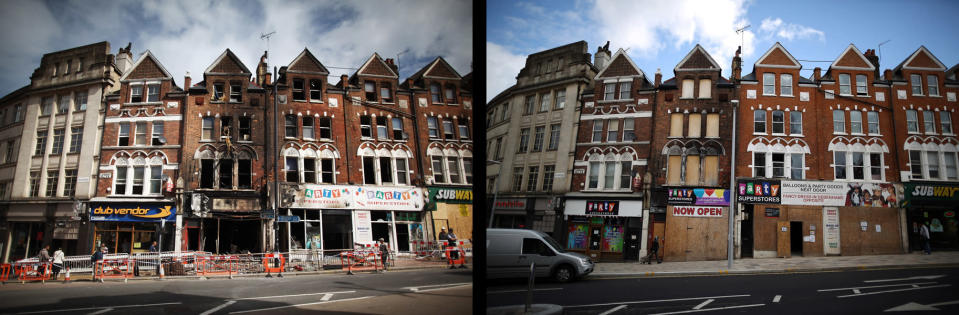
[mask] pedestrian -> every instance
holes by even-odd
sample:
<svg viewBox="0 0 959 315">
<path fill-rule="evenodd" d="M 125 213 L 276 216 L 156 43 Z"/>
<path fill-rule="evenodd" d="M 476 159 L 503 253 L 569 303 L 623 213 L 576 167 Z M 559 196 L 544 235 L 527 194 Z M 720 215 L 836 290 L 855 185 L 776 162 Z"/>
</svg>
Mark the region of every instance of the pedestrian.
<svg viewBox="0 0 959 315">
<path fill-rule="evenodd" d="M 53 280 L 57 280 L 59 274 L 63 267 L 64 261 L 64 253 L 60 247 L 54 252 L 53 259 Z"/>
<path fill-rule="evenodd" d="M 38 255 L 38 260 L 39 264 L 37 266 L 37 270 L 38 274 L 42 273 L 46 273 L 50 271 L 49 269 L 43 270 L 43 266 L 50 263 L 51 259 L 49 252 L 50 245 L 45 245 L 40 251 Z"/>
<path fill-rule="evenodd" d="M 650 250 L 647 256 L 646 263 L 651 265 L 653 257 L 655 257 L 657 262 L 657 263 L 661 263 L 661 258 L 658 254 L 659 246 L 659 241 L 658 236 L 655 236 L 650 248 Z"/>
<path fill-rule="evenodd" d="M 91 261 L 93 265 L 93 276 L 94 280 L 95 280 L 98 273 L 99 266 L 104 257 L 104 253 L 106 250 L 106 246 L 102 246 L 102 247 L 97 249 L 93 254 L 91 257 Z"/>
<path fill-rule="evenodd" d="M 385 242 L 383 238 L 379 238 L 379 249 L 381 257 L 383 269 L 385 272 L 388 268 L 387 264 L 389 255 L 389 247 L 387 243 Z"/>
<path fill-rule="evenodd" d="M 448 239 L 448 235 L 446 231 L 446 227 L 441 227 L 441 231 L 439 234 L 438 239 L 441 241 L 447 241 Z"/>
<path fill-rule="evenodd" d="M 153 241 L 149 249 L 149 250 L 153 256 L 154 254 L 155 260 L 155 274 L 158 275 L 160 274 L 160 264 L 161 262 L 159 254 L 159 249 L 157 241 Z"/>
<path fill-rule="evenodd" d="M 929 229 L 928 226 L 928 222 L 924 222 L 921 227 L 920 229 L 920 233 L 923 244 L 923 248 L 925 252 L 927 255 L 931 254 L 930 239 Z"/>
<path fill-rule="evenodd" d="M 447 234 L 447 241 L 448 239 L 447 248 L 449 251 L 449 259 L 450 269 L 456 268 L 454 261 L 459 259 L 459 253 L 456 248 L 456 244 L 457 238 L 452 228 L 450 228 Z"/>
</svg>

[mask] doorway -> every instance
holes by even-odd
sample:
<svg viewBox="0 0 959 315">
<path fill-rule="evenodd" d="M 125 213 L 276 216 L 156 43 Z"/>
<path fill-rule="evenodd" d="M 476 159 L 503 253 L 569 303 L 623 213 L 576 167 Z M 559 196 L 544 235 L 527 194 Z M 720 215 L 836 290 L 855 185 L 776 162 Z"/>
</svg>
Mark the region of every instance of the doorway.
<svg viewBox="0 0 959 315">
<path fill-rule="evenodd" d="M 792 256 L 803 256 L 803 221 L 790 221 L 790 247 Z"/>
<path fill-rule="evenodd" d="M 410 252 L 410 240 L 409 225 L 404 223 L 396 223 L 396 251 L 401 252 Z"/>
<path fill-rule="evenodd" d="M 602 228 L 602 225 L 594 225 L 590 227 L 589 240 L 589 244 L 587 250 L 587 254 L 590 258 L 597 259 L 599 258 L 601 251 L 602 236 L 601 232 Z"/>
<path fill-rule="evenodd" d="M 743 219 L 741 223 L 741 258 L 752 258 L 753 257 L 753 209 L 752 205 L 746 205 L 743 211 Z"/>
</svg>

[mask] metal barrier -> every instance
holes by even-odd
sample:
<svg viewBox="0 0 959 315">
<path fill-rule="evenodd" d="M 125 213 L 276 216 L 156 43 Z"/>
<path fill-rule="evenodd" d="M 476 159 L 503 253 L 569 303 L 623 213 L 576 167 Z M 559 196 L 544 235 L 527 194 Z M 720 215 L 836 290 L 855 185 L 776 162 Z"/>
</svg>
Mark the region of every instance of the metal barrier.
<svg viewBox="0 0 959 315">
<path fill-rule="evenodd" d="M 10 264 L 3 264 L 1 265 L 0 266 L 0 283 L 4 283 L 9 279 L 9 275 L 13 272 L 12 267 Z"/>
<path fill-rule="evenodd" d="M 52 266 L 52 262 L 26 262 L 24 263 L 19 263 L 15 264 L 16 273 L 18 274 L 18 279 L 23 283 L 26 281 L 34 281 L 39 280 L 45 283 L 46 280 L 49 280 L 52 274 L 51 270 Z"/>
<path fill-rule="evenodd" d="M 218 275 L 227 275 L 231 278 L 237 273 L 239 262 L 238 256 L 225 255 L 227 256 L 207 256 L 198 258 L 197 262 L 200 266 L 198 268 L 198 274 L 203 276 Z"/>
<path fill-rule="evenodd" d="M 378 271 L 380 264 L 380 258 L 377 252 L 364 250 L 360 251 L 348 251 L 340 253 L 341 260 L 341 264 L 347 268 L 347 275 L 354 275 L 353 271 L 367 271 L 371 270 L 375 272 Z"/>
<path fill-rule="evenodd" d="M 134 260 L 126 258 L 122 259 L 106 259 L 97 262 L 96 272 L 93 278 L 102 282 L 106 279 L 114 279 L 116 278 L 123 279 L 125 283 L 128 279 L 133 277 L 134 267 Z"/>
<path fill-rule="evenodd" d="M 273 273 L 283 273 L 286 261 L 285 256 L 281 253 L 268 253 L 263 255 L 262 261 L 264 269 L 268 274 Z"/>
</svg>

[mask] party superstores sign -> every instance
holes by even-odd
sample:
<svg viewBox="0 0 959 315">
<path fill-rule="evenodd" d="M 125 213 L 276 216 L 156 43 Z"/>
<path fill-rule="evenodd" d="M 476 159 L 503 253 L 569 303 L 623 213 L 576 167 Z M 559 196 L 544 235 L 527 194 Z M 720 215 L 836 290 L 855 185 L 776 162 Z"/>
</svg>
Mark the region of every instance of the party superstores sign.
<svg viewBox="0 0 959 315">
<path fill-rule="evenodd" d="M 90 221 L 110 221 L 133 222 L 156 222 L 162 220 L 176 220 L 176 208 L 170 205 L 152 205 L 120 203 L 104 203 L 102 204 L 92 204 L 90 208 Z"/>
</svg>

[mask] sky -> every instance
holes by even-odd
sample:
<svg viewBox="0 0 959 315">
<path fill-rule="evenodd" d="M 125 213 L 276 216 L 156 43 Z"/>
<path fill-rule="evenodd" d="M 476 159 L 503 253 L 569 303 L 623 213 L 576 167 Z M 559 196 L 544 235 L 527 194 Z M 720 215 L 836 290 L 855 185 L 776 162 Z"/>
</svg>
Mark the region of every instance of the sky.
<svg viewBox="0 0 959 315">
<path fill-rule="evenodd" d="M 852 43 L 862 52 L 873 48 L 879 52 L 881 69 L 894 68 L 923 44 L 948 68 L 959 63 L 959 33 L 955 24 L 955 13 L 959 11 L 959 1 L 844 1 L 674 0 L 665 1 L 609 0 L 548 1 L 533 0 L 515 1 L 490 0 L 487 5 L 487 101 L 516 82 L 515 77 L 525 64 L 526 55 L 583 40 L 587 41 L 590 55 L 609 40 L 613 55 L 621 47 L 643 71 L 651 76 L 660 68 L 665 80 L 674 76 L 672 69 L 697 44 L 701 44 L 723 69 L 722 75 L 728 78 L 732 59 L 738 46 L 743 45 L 743 75 L 751 73 L 755 61 L 778 41 L 804 66 L 801 75 L 809 77 L 815 67 L 826 68 Z M 741 35 L 735 30 L 747 26 Z"/>
<path fill-rule="evenodd" d="M 45 1 L 1 0 L 0 5 L 0 40 L 0 97 L 30 83 L 29 77 L 39 65 L 43 54 L 104 41 L 110 42 L 112 53 L 132 42 L 132 50 L 135 61 L 148 49 L 171 73 L 181 87 L 187 70 L 195 82 L 202 80 L 202 72 L 229 47 L 253 73 L 268 43 L 260 35 L 276 31 L 269 39 L 270 68 L 286 66 L 306 47 L 330 70 L 329 83 L 336 84 L 341 74 L 353 74 L 375 51 L 385 58 L 393 58 L 399 61 L 401 79 L 405 79 L 440 55 L 463 76 L 471 72 L 473 60 L 473 4 L 469 0 L 377 1 L 281 1 L 259 0 L 217 1 L 208 0 L 134 1 L 103 1 L 99 0 Z"/>
</svg>

